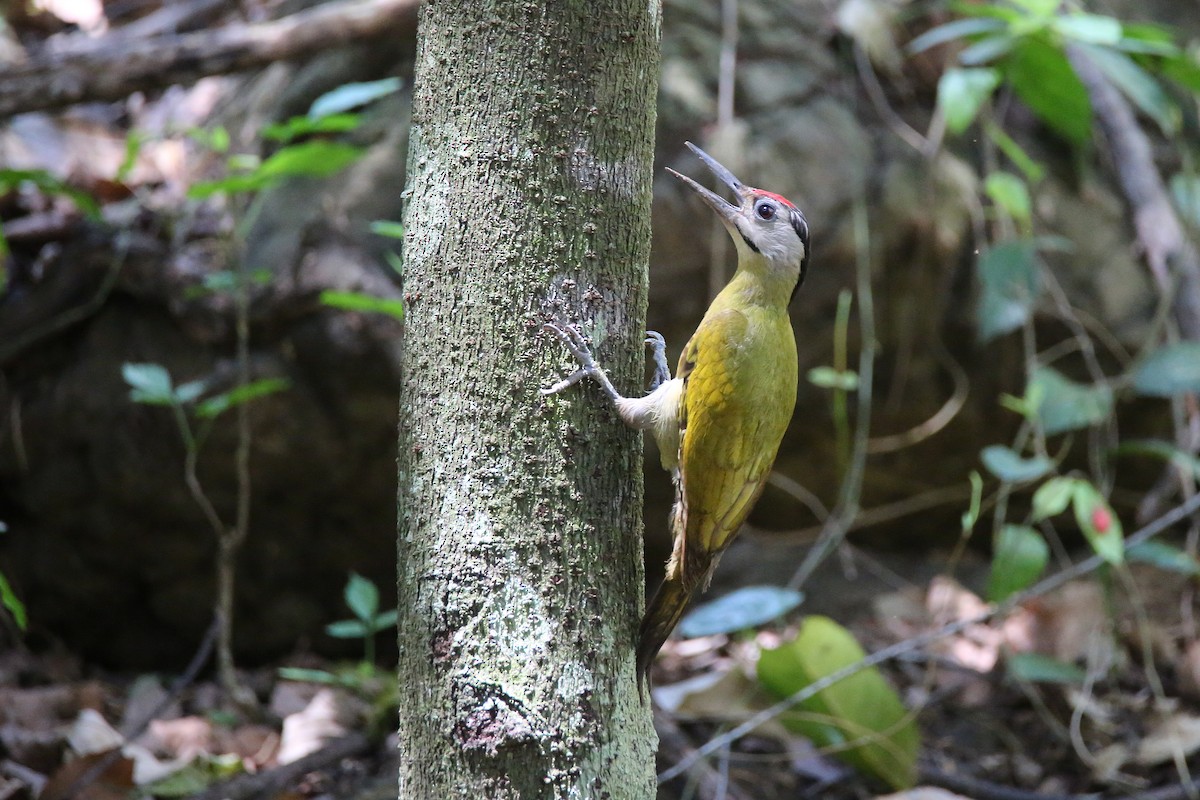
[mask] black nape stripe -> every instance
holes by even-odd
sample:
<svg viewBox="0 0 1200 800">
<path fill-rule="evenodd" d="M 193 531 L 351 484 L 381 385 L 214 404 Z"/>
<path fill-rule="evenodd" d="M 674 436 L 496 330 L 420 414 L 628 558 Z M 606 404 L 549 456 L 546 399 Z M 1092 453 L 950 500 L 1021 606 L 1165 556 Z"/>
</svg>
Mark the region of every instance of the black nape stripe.
<svg viewBox="0 0 1200 800">
<path fill-rule="evenodd" d="M 759 247 L 743 232 L 739 228 L 739 232 L 741 236 L 747 245 L 753 252 L 757 253 L 761 253 Z"/>
</svg>

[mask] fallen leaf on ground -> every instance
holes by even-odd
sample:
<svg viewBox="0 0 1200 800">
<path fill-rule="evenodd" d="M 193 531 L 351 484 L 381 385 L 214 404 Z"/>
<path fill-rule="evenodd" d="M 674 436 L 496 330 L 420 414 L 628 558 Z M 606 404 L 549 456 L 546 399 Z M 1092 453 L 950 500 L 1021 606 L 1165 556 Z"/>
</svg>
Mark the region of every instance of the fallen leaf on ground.
<svg viewBox="0 0 1200 800">
<path fill-rule="evenodd" d="M 1178 756 L 1182 758 L 1200 750 L 1200 717 L 1182 713 L 1177 713 L 1165 717 L 1157 721 L 1139 743 L 1133 758 L 1137 763 L 1148 766 L 1171 762 Z"/>
<path fill-rule="evenodd" d="M 284 719 L 277 758 L 278 764 L 288 764 L 321 749 L 327 741 L 345 734 L 346 730 L 339 720 L 339 708 L 338 695 L 330 689 L 321 689 L 304 710 L 290 715 Z"/>
</svg>

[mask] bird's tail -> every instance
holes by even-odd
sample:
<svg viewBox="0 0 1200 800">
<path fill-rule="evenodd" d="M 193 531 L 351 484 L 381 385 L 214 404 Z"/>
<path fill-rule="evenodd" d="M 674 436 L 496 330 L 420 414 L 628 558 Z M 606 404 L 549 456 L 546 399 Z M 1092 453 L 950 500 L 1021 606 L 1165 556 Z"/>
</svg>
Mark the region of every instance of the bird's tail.
<svg viewBox="0 0 1200 800">
<path fill-rule="evenodd" d="M 691 592 L 684 586 L 680 574 L 665 579 L 649 603 L 640 627 L 637 649 L 637 672 L 639 688 L 643 695 L 649 682 L 649 670 L 656 655 L 679 621 L 688 603 Z"/>
</svg>

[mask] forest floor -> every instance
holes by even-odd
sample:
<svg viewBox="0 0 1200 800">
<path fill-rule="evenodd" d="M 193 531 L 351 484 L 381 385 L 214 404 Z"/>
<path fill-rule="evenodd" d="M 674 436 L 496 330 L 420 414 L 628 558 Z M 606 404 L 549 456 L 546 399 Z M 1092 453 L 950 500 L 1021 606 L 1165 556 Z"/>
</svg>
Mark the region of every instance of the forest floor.
<svg viewBox="0 0 1200 800">
<path fill-rule="evenodd" d="M 1093 797 L 1187 798 L 1197 789 L 1189 765 L 1200 746 L 1200 647 L 1193 633 L 1192 598 L 1187 578 L 1159 567 L 1137 565 L 1105 577 L 1087 576 L 1020 605 L 1003 619 L 971 624 L 989 607 L 979 596 L 947 576 L 912 583 L 896 573 L 891 592 L 851 579 L 840 599 L 859 611 L 843 621 L 868 654 L 958 622 L 963 630 L 929 639 L 881 665 L 881 671 L 914 718 L 921 740 L 912 789 L 889 768 L 852 769 L 828 746 L 820 747 L 774 720 L 729 743 L 718 740 L 724 732 L 776 701 L 755 678 L 755 662 L 762 652 L 789 641 L 810 617 L 793 613 L 793 623 L 738 636 L 717 635 L 669 642 L 656 665 L 654 698 L 660 739 L 659 771 L 671 769 L 717 737 L 719 745 L 697 766 L 662 784 L 659 798 L 925 798 L 968 797 L 983 800 L 1025 800 Z M 290 681 L 275 666 L 243 672 L 243 680 L 262 704 L 251 714 L 230 712 L 208 671 L 181 687 L 158 675 L 113 675 L 64 652 L 9 651 L 0 655 L 0 800 L 113 800 L 137 796 L 176 797 L 394 798 L 397 769 L 394 729 L 395 681 L 389 669 L 334 665 L 312 656 L 289 659 Z"/>
</svg>

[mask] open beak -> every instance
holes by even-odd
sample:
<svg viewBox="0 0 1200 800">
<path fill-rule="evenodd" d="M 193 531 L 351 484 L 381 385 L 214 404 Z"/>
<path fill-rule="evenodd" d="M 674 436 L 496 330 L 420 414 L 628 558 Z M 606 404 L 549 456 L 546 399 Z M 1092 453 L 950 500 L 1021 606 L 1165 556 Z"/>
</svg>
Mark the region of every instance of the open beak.
<svg viewBox="0 0 1200 800">
<path fill-rule="evenodd" d="M 667 171 L 679 178 L 699 194 L 702 200 L 720 216 L 731 224 L 741 213 L 740 206 L 727 201 L 690 178 L 668 167 Z M 693 151 L 708 167 L 713 174 L 731 190 L 741 201 L 748 193 L 749 189 L 727 169 L 697 146 L 687 141 L 686 146 Z"/>
</svg>

